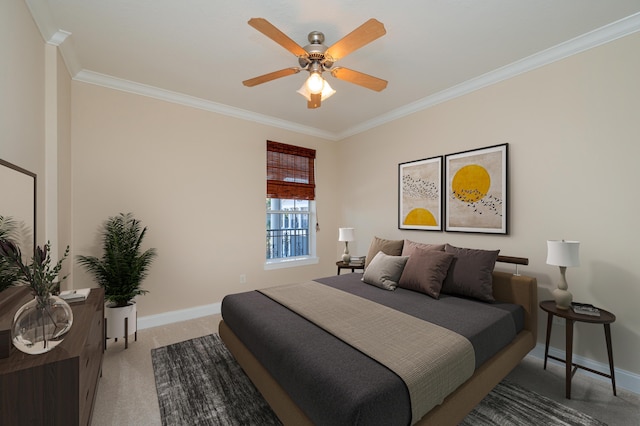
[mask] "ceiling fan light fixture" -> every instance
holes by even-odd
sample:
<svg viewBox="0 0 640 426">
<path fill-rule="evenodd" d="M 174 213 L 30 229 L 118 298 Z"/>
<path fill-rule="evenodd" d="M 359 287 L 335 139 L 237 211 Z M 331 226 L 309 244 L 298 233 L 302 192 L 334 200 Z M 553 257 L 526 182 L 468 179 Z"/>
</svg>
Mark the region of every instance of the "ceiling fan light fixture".
<svg viewBox="0 0 640 426">
<path fill-rule="evenodd" d="M 322 92 L 321 100 L 323 101 L 331 96 L 336 93 L 336 89 L 335 91 L 329 84 L 328 81 L 324 80 L 324 84 Z"/>
<path fill-rule="evenodd" d="M 308 100 L 308 108 L 317 108 L 321 106 L 321 102 L 336 93 L 324 79 L 322 75 L 324 71 L 330 72 L 335 78 L 373 90 L 378 91 L 384 90 L 387 85 L 387 81 L 356 71 L 341 67 L 333 68 L 334 63 L 358 49 L 386 34 L 385 26 L 374 18 L 370 19 L 360 26 L 329 47 L 324 44 L 324 34 L 318 31 L 310 32 L 308 38 L 309 44 L 303 48 L 264 18 L 250 18 L 248 24 L 271 39 L 297 57 L 299 67 L 292 67 L 262 75 L 242 82 L 246 86 L 251 87 L 283 77 L 297 73 L 304 70 L 309 72 L 309 76 L 298 92 Z"/>
<path fill-rule="evenodd" d="M 323 101 L 331 96 L 337 92 L 329 85 L 329 84 L 325 79 L 324 81 L 323 88 L 321 94 L 321 101 Z M 308 88 L 306 81 L 297 92 L 307 99 L 307 101 L 311 102 L 311 93 Z"/>
<path fill-rule="evenodd" d="M 309 77 L 306 81 L 305 84 L 308 90 L 312 94 L 318 94 L 322 93 L 325 82 L 323 78 L 320 73 L 316 72 L 312 72 Z"/>
</svg>

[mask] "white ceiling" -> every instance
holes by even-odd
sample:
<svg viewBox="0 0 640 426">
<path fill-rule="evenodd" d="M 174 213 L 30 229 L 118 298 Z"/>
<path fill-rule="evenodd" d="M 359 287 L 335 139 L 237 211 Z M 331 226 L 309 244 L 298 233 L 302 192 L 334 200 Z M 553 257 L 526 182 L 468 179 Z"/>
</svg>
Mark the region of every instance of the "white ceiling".
<svg viewBox="0 0 640 426">
<path fill-rule="evenodd" d="M 336 140 L 443 101 L 636 31 L 640 30 L 640 0 L 325 0 L 318 2 L 292 0 L 25 0 L 46 41 L 59 45 L 66 64 L 75 79 L 148 95 Z M 303 72 L 251 88 L 241 85 L 243 80 L 273 71 L 297 65 L 297 58 L 246 23 L 251 17 L 264 17 L 303 47 L 307 42 L 307 34 L 313 30 L 323 31 L 328 47 L 371 17 L 384 23 L 387 34 L 339 61 L 338 65 L 370 74 L 389 81 L 388 87 L 379 93 L 324 75 L 337 92 L 318 109 L 307 109 L 305 99 L 295 92 L 307 78 Z"/>
</svg>

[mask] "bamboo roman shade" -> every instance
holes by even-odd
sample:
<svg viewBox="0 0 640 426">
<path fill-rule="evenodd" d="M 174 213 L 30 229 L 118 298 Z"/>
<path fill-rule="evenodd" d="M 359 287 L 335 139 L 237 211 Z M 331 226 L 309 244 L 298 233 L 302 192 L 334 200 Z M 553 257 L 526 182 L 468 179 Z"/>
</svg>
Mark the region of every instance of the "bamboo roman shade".
<svg viewBox="0 0 640 426">
<path fill-rule="evenodd" d="M 314 163 L 316 150 L 271 141 L 267 141 L 267 198 L 293 199 L 304 200 L 315 200 L 315 193 Z"/>
</svg>

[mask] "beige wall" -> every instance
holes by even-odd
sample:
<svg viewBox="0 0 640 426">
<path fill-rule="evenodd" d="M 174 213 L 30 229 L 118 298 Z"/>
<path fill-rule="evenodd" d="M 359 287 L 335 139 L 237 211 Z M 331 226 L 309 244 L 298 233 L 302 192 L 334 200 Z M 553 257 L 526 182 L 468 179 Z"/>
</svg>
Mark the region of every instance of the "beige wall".
<svg viewBox="0 0 640 426">
<path fill-rule="evenodd" d="M 540 300 L 548 299 L 559 278 L 559 268 L 546 265 L 546 239 L 573 239 L 581 241 L 581 266 L 567 270 L 568 283 L 575 300 L 593 303 L 615 313 L 618 319 L 612 328 L 616 366 L 640 374 L 640 308 L 640 276 L 636 265 L 638 232 L 635 225 L 640 207 L 636 186 L 640 179 L 640 169 L 637 165 L 640 157 L 640 86 L 637 81 L 640 71 L 640 34 L 636 34 L 352 137 L 339 143 L 338 168 L 342 180 L 360 183 L 357 187 L 349 186 L 340 194 L 341 221 L 357 228 L 358 239 L 352 251 L 365 255 L 371 237 L 404 238 L 425 242 L 448 242 L 459 246 L 502 250 L 505 255 L 528 257 L 531 264 L 520 271 L 538 278 Z M 401 231 L 397 228 L 397 185 L 398 163 L 456 152 L 509 142 L 510 236 L 503 236 L 437 232 Z M 577 324 L 575 344 L 576 353 L 587 358 L 607 362 L 602 326 Z M 564 349 L 563 329 L 557 326 L 551 344 Z M 539 341 L 544 342 L 545 319 L 541 314 L 539 324 Z"/>
<path fill-rule="evenodd" d="M 0 158 L 17 165 L 38 175 L 38 205 L 44 205 L 44 182 L 41 178 L 44 172 L 44 101 L 45 91 L 44 43 L 24 1 L 0 1 L 0 37 L 5 41 L 0 48 L 0 67 L 3 71 L 0 75 L 0 128 L 2 132 L 0 139 Z M 38 213 L 37 222 L 38 242 L 44 234 L 44 217 Z"/>
<path fill-rule="evenodd" d="M 157 248 L 159 254 L 143 287 L 151 292 L 138 300 L 140 317 L 220 302 L 226 294 L 334 274 L 337 231 L 336 183 L 334 170 L 336 159 L 336 143 L 240 120 L 205 111 L 79 82 L 73 82 L 72 168 L 73 172 L 73 246 L 76 254 L 101 255 L 97 229 L 108 216 L 130 211 L 149 228 L 144 246 Z M 317 234 L 320 264 L 300 267 L 265 271 L 265 203 L 266 139 L 317 149 L 317 204 L 321 231 Z M 77 265 L 73 270 L 75 288 L 93 285 L 92 278 Z M 240 285 L 240 274 L 246 274 L 247 282 Z"/>
</svg>

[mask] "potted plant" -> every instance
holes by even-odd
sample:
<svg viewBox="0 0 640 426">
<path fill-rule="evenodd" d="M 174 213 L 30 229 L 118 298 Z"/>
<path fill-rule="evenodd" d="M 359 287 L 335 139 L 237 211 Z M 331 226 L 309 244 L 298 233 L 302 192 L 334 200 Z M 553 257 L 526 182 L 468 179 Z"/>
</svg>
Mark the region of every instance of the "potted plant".
<svg viewBox="0 0 640 426">
<path fill-rule="evenodd" d="M 103 254 L 101 258 L 90 256 L 77 256 L 78 263 L 86 268 L 105 292 L 106 307 L 105 314 L 107 326 L 107 338 L 113 338 L 124 337 L 137 331 L 135 297 L 149 292 L 141 288 L 142 281 L 146 278 L 151 264 L 157 255 L 155 248 L 150 248 L 143 252 L 141 248 L 147 228 L 142 228 L 140 221 L 134 218 L 132 213 L 121 213 L 116 216 L 110 217 L 104 222 L 101 233 Z M 127 318 L 128 328 L 125 334 L 125 318 Z"/>
<path fill-rule="evenodd" d="M 52 267 L 50 253 L 50 241 L 43 247 L 38 246 L 34 251 L 31 264 L 25 266 L 20 248 L 14 241 L 4 238 L 0 238 L 0 258 L 7 267 L 15 268 L 16 272 L 12 272 L 16 283 L 29 286 L 34 298 L 21 307 L 14 315 L 11 331 L 12 339 L 14 346 L 23 352 L 30 354 L 38 354 L 48 352 L 63 341 L 66 334 L 71 328 L 73 320 L 73 313 L 66 301 L 54 295 L 59 288 L 58 276 L 64 260 L 69 254 L 68 245 L 63 257 Z"/>
</svg>

